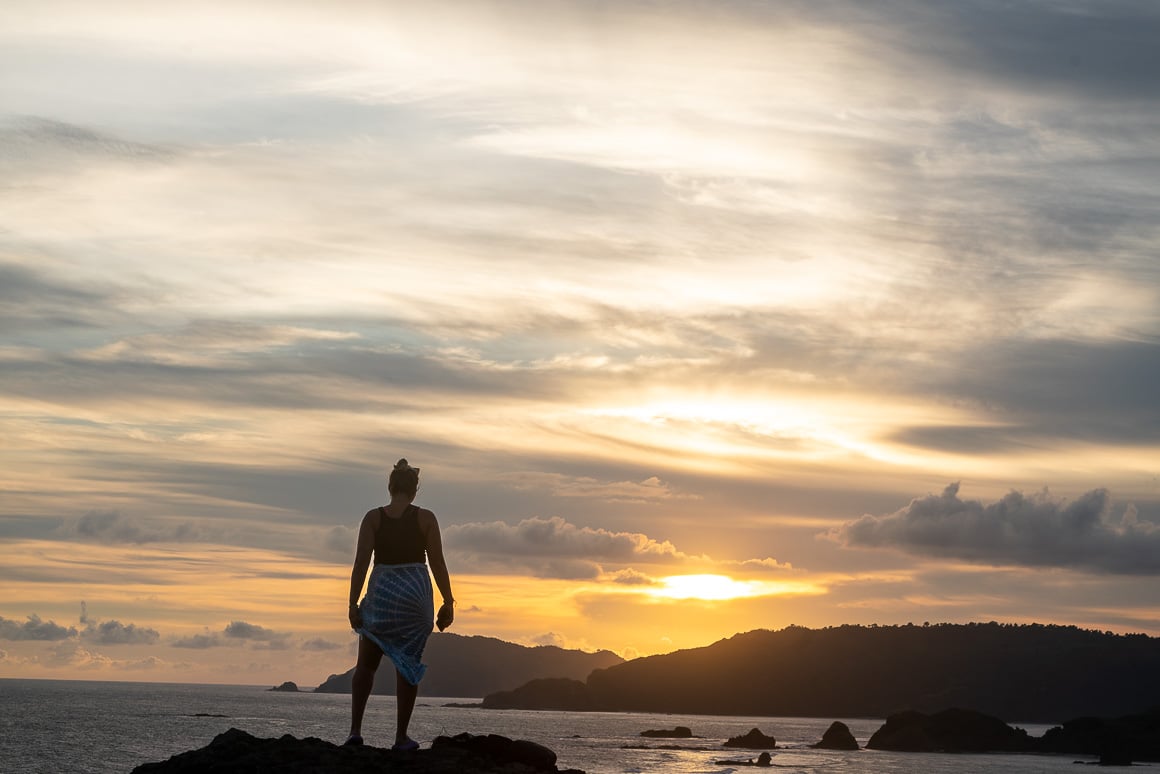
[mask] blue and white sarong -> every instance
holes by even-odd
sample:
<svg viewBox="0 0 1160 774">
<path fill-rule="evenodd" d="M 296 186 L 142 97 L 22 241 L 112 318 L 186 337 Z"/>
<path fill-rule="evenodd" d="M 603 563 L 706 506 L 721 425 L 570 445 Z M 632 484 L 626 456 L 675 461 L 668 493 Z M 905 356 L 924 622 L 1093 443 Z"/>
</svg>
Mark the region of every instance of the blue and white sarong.
<svg viewBox="0 0 1160 774">
<path fill-rule="evenodd" d="M 428 638 L 433 628 L 433 592 L 427 566 L 423 563 L 392 564 L 378 564 L 373 567 L 365 596 L 360 604 L 359 609 L 363 626 L 356 631 L 375 643 L 390 659 L 396 668 L 411 685 L 418 685 L 427 668 L 420 660 Z"/>
</svg>

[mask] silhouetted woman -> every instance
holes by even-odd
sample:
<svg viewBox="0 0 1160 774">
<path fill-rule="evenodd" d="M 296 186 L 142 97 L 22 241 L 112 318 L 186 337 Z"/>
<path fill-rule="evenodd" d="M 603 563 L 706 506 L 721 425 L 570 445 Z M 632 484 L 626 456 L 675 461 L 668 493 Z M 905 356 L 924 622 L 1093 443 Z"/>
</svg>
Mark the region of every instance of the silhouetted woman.
<svg viewBox="0 0 1160 774">
<path fill-rule="evenodd" d="M 420 681 L 427 667 L 420 660 L 432 627 L 433 595 L 425 557 L 443 600 L 435 622 L 441 631 L 454 621 L 454 603 L 436 515 L 413 504 L 418 488 L 419 470 L 401 458 L 389 476 L 390 503 L 367 512 L 360 527 L 349 592 L 349 616 L 351 627 L 360 635 L 357 663 L 353 677 L 351 728 L 346 744 L 362 744 L 361 725 L 366 705 L 383 653 L 388 656 L 396 668 L 397 727 L 393 750 L 415 750 L 420 745 L 406 736 Z M 374 565 L 362 604 L 357 603 L 373 553 Z"/>
</svg>

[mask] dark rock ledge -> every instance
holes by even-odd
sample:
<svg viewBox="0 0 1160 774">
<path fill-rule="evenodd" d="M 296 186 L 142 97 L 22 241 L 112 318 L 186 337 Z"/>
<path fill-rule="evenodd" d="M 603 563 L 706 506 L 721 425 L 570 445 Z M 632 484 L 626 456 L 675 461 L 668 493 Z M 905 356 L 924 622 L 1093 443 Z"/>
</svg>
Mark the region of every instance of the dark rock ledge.
<svg viewBox="0 0 1160 774">
<path fill-rule="evenodd" d="M 250 772 L 266 774 L 316 774 L 373 772 L 385 774 L 585 774 L 575 769 L 561 770 L 556 767 L 556 752 L 536 743 L 493 735 L 460 734 L 454 737 L 438 736 L 429 748 L 411 752 L 396 752 L 371 746 L 345 747 L 311 737 L 300 739 L 287 735 L 277 739 L 261 739 L 232 727 L 218 736 L 206 747 L 176 755 L 164 762 L 148 763 L 135 768 L 132 774 L 224 774 L 228 772 Z"/>
<path fill-rule="evenodd" d="M 652 729 L 640 732 L 640 736 L 650 738 L 663 738 L 686 739 L 693 738 L 693 733 L 689 727 L 681 726 L 677 726 L 672 729 Z"/>
<path fill-rule="evenodd" d="M 776 740 L 773 736 L 768 736 L 763 733 L 757 728 L 753 728 L 744 735 L 731 737 L 722 745 L 727 748 L 758 749 L 766 750 L 773 749 L 777 747 Z"/>
</svg>

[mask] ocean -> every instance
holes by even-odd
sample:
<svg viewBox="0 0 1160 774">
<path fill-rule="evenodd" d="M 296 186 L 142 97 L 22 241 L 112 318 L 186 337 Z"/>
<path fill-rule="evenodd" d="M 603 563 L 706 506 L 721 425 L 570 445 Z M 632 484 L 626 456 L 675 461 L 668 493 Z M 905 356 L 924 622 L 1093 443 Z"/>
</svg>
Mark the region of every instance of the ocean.
<svg viewBox="0 0 1160 774">
<path fill-rule="evenodd" d="M 345 739 L 349 720 L 349 695 L 270 692 L 267 687 L 244 686 L 0 679 L 0 773 L 9 774 L 72 772 L 127 772 L 140 763 L 160 760 L 206 744 L 232 726 L 259 737 L 312 736 L 338 743 Z M 882 723 L 882 719 L 745 717 L 630 713 L 577 713 L 446 707 L 446 703 L 478 700 L 419 696 L 410 735 L 426 745 L 438 734 L 492 733 L 539 742 L 558 752 L 560 768 L 579 768 L 591 774 L 635 774 L 647 772 L 725 774 L 755 769 L 714 765 L 716 760 L 756 758 L 756 752 L 723 749 L 721 742 L 755 727 L 778 738 L 772 767 L 779 772 L 811 772 L 841 774 L 965 774 L 994 771 L 1009 774 L 1075 773 L 1074 756 L 901 754 L 869 750 L 838 752 L 809 749 L 834 719 L 845 722 L 862 745 Z M 394 697 L 371 696 L 363 731 L 369 745 L 389 746 L 394 732 Z M 643 739 L 639 732 L 687 725 L 700 740 Z M 1022 725 L 1032 735 L 1041 735 L 1047 726 Z M 664 744 L 681 745 L 681 750 L 654 749 Z"/>
</svg>

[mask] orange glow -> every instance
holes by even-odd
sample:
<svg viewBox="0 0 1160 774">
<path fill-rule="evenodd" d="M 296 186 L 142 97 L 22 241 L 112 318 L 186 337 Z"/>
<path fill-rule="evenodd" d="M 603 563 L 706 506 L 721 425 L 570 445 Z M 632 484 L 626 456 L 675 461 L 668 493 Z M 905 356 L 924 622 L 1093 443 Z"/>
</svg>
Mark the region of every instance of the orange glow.
<svg viewBox="0 0 1160 774">
<path fill-rule="evenodd" d="M 696 599 L 710 601 L 721 601 L 751 597 L 796 594 L 820 593 L 821 589 L 811 583 L 793 582 L 743 581 L 719 574 L 692 574 L 671 576 L 661 579 L 659 586 L 650 588 L 647 593 L 654 596 L 672 599 Z"/>
</svg>

